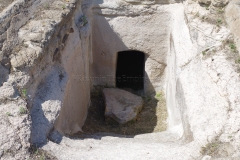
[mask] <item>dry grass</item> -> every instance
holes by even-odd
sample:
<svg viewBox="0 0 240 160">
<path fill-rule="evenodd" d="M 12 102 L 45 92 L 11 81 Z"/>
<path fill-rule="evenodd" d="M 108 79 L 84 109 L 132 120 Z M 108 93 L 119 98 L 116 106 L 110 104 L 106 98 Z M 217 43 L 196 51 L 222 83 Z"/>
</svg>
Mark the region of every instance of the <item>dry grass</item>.
<svg viewBox="0 0 240 160">
<path fill-rule="evenodd" d="M 49 153 L 39 148 L 32 146 L 31 146 L 29 150 L 30 154 L 30 159 L 33 160 L 57 160 L 57 158 Z"/>
<path fill-rule="evenodd" d="M 225 8 L 223 7 L 224 8 L 220 7 L 215 7 L 211 5 L 212 6 L 201 6 L 206 8 L 205 9 L 209 12 L 207 13 L 209 14 L 203 15 L 200 17 L 199 18 L 203 19 L 201 20 L 216 25 L 218 27 L 225 25 L 224 26 L 226 25 L 225 17 L 224 16 Z"/>
<path fill-rule="evenodd" d="M 230 60 L 231 61 L 234 68 L 235 68 L 236 72 L 240 73 L 240 57 L 239 52 L 237 48 L 236 44 L 233 39 L 233 37 L 231 34 L 232 37 L 231 37 L 225 41 L 223 42 L 224 50 L 227 56 L 227 60 Z"/>
<path fill-rule="evenodd" d="M 105 122 L 104 115 L 104 100 L 100 89 L 96 90 L 92 95 L 92 102 L 88 115 L 86 122 L 83 128 L 83 131 L 88 134 L 102 132 L 119 134 L 126 135 L 134 135 L 146 133 L 159 132 L 166 130 L 167 124 L 166 126 L 167 113 L 166 104 L 163 93 L 156 94 L 155 98 L 153 97 L 144 97 L 144 105 L 142 110 L 138 116 L 136 121 L 133 121 L 128 123 L 124 125 L 120 125 L 115 123 L 109 123 Z"/>
<path fill-rule="evenodd" d="M 222 144 L 220 142 L 216 141 L 215 142 L 209 143 L 204 147 L 202 147 L 200 153 L 201 151 L 202 156 L 203 155 L 215 156 L 218 152 L 219 146 Z"/>
</svg>

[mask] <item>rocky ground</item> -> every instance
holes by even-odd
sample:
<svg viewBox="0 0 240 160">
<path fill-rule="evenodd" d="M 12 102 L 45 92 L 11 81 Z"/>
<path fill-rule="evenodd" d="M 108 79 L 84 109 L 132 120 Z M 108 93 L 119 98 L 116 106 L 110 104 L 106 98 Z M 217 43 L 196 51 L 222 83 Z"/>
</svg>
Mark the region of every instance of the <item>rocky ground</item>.
<svg viewBox="0 0 240 160">
<path fill-rule="evenodd" d="M 33 92 L 35 92 L 39 82 L 41 79 L 39 75 L 44 77 L 43 68 L 38 66 L 43 57 L 42 51 L 46 49 L 45 43 L 49 43 L 50 39 L 48 36 L 53 35 L 53 32 L 62 21 L 61 14 L 69 14 L 72 9 L 70 8 L 57 7 L 61 1 L 55 2 L 54 9 L 51 11 L 56 13 L 55 17 L 39 18 L 43 10 L 48 10 L 53 1 L 48 1 L 49 7 L 44 7 L 46 2 L 47 1 L 29 1 L 17 0 L 13 2 L 12 7 L 2 11 L 0 15 L 0 96 L 0 115 L 1 119 L 0 150 L 0 159 L 27 159 L 31 157 L 29 150 L 31 147 L 32 135 L 31 137 L 32 129 L 32 123 L 33 119 L 31 113 L 32 106 L 31 104 L 35 96 Z M 13 1 L 0 1 L 0 3 L 6 5 Z M 64 5 L 70 5 L 70 2 L 63 1 Z M 76 4 L 72 0 L 71 4 Z M 42 70 L 40 75 L 40 73 L 38 69 Z M 33 75 L 38 77 L 33 78 Z M 44 64 L 45 68 L 48 66 Z"/>
<path fill-rule="evenodd" d="M 11 4 L 14 0 L 0 0 L 0 12 Z"/>
<path fill-rule="evenodd" d="M 98 9 L 102 7 L 105 15 L 111 18 L 111 14 L 131 19 L 141 15 L 129 11 L 130 17 L 126 16 L 124 9 L 134 8 L 141 11 L 144 17 L 148 10 L 153 14 L 158 13 L 158 8 L 165 10 L 164 15 L 171 8 L 170 19 L 163 18 L 161 22 L 171 22 L 171 50 L 174 55 L 170 55 L 169 72 L 174 73 L 170 81 L 176 83 L 175 87 L 176 92 L 169 94 L 157 93 L 153 96 L 145 96 L 143 110 L 139 115 L 136 122 L 118 126 L 106 123 L 104 119 L 104 101 L 99 91 L 92 94 L 92 100 L 85 126 L 81 128 L 83 124 L 71 123 L 62 127 L 64 133 L 71 133 L 72 129 L 85 132 L 80 135 L 76 135 L 72 137 L 63 137 L 54 129 L 54 125 L 60 113 L 64 99 L 68 99 L 67 107 L 62 110 L 63 117 L 61 122 L 71 122 L 71 112 L 85 113 L 87 110 L 76 110 L 72 105 L 76 102 L 77 106 L 82 106 L 86 107 L 89 103 L 89 89 L 87 84 L 79 82 L 78 69 L 86 74 L 91 61 L 89 39 L 91 21 L 81 12 L 87 12 L 89 1 L 79 6 L 80 1 L 68 0 L 51 1 L 41 0 L 30 1 L 16 0 L 13 7 L 3 11 L 12 1 L 0 1 L 0 65 L 0 159 L 13 159 L 100 159 L 196 159 L 240 159 L 240 121 L 239 116 L 240 92 L 240 59 L 238 50 L 240 46 L 239 41 L 239 6 L 237 0 L 187 0 L 183 2 L 175 1 L 150 1 L 128 0 L 104 1 L 104 6 L 94 6 Z M 166 130 L 166 117 L 171 118 L 171 114 L 166 114 L 167 110 L 164 103 L 173 104 L 172 101 L 176 101 L 181 113 L 180 117 L 182 124 Z M 173 99 L 164 99 L 173 94 Z M 75 120 L 84 121 L 77 119 L 81 116 L 74 116 Z M 80 65 L 73 67 L 78 61 Z M 36 149 L 35 144 L 41 147 Z M 68 93 L 65 98 L 64 93 Z M 71 41 L 67 41 L 68 37 Z M 59 60 L 63 57 L 63 61 Z"/>
</svg>

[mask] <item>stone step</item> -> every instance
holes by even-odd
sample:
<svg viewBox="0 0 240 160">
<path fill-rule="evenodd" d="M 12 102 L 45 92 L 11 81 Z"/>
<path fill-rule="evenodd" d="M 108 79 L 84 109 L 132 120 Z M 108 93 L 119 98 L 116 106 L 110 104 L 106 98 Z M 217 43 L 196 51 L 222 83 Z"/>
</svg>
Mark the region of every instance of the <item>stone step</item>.
<svg viewBox="0 0 240 160">
<path fill-rule="evenodd" d="M 180 142 L 179 136 L 169 131 L 163 132 L 146 134 L 134 136 L 129 136 L 119 135 L 107 133 L 98 133 L 90 135 L 85 135 L 80 138 L 72 138 L 62 137 L 61 142 L 58 144 L 50 141 L 48 144 L 43 147 L 43 149 L 49 152 L 61 160 L 72 159 L 76 160 L 81 159 L 92 160 L 99 159 L 110 160 L 115 159 L 119 160 L 150 159 L 162 159 L 166 160 L 170 159 L 179 160 L 193 159 L 193 157 L 199 157 L 199 153 L 197 151 L 199 150 L 198 146 L 193 143 L 184 144 Z"/>
</svg>

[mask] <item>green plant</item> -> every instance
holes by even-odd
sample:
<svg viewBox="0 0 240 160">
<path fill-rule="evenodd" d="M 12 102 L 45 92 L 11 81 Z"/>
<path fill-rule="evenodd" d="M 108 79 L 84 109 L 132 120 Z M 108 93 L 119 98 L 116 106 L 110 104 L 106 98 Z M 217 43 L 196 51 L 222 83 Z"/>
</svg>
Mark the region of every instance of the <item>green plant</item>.
<svg viewBox="0 0 240 160">
<path fill-rule="evenodd" d="M 63 4 L 62 9 L 66 9 L 66 6 L 64 5 Z"/>
<path fill-rule="evenodd" d="M 205 56 L 208 52 L 209 50 L 210 52 L 210 48 L 208 48 L 202 51 L 203 56 L 204 54 Z"/>
<path fill-rule="evenodd" d="M 224 9 L 219 8 L 218 10 L 217 10 L 219 14 L 220 14 L 224 13 Z"/>
<path fill-rule="evenodd" d="M 219 26 L 223 23 L 222 19 L 217 19 L 217 23 L 216 21 L 217 25 L 218 26 Z"/>
<path fill-rule="evenodd" d="M 20 115 L 27 114 L 27 110 L 23 107 L 21 106 L 19 110 L 19 113 Z"/>
<path fill-rule="evenodd" d="M 37 155 L 39 154 L 39 152 L 38 148 L 34 148 L 33 150 L 35 150 L 34 154 Z"/>
<path fill-rule="evenodd" d="M 6 114 L 7 116 L 11 116 L 13 115 L 9 112 L 7 112 Z"/>
<path fill-rule="evenodd" d="M 81 24 L 81 26 L 85 26 L 88 22 L 86 17 L 87 16 L 83 15 L 79 18 L 81 19 L 79 20 Z"/>
<path fill-rule="evenodd" d="M 46 155 L 42 154 L 39 159 L 40 160 L 45 160 L 45 156 Z"/>
<path fill-rule="evenodd" d="M 206 55 L 206 51 L 203 51 L 202 54 L 205 55 Z"/>
<path fill-rule="evenodd" d="M 48 4 L 46 4 L 44 5 L 45 9 L 49 9 L 50 7 L 50 5 Z"/>
<path fill-rule="evenodd" d="M 240 64 L 240 58 L 237 58 L 239 59 L 235 60 L 236 63 Z"/>
<path fill-rule="evenodd" d="M 212 156 L 217 153 L 218 149 L 220 145 L 220 142 L 216 141 L 215 142 L 209 143 L 204 147 L 202 147 L 200 153 L 203 155 L 208 155 Z"/>
<path fill-rule="evenodd" d="M 233 42 L 229 44 L 229 46 L 232 52 L 236 53 L 237 52 L 237 48 L 235 43 Z"/>
<path fill-rule="evenodd" d="M 222 23 L 222 20 L 220 19 L 217 20 L 218 23 Z"/>
<path fill-rule="evenodd" d="M 156 94 L 155 97 L 157 100 L 161 100 L 163 98 L 163 94 L 164 93 L 160 92 Z"/>
<path fill-rule="evenodd" d="M 23 98 L 26 98 L 27 96 L 27 90 L 26 89 L 22 89 L 21 93 L 22 93 Z"/>
</svg>

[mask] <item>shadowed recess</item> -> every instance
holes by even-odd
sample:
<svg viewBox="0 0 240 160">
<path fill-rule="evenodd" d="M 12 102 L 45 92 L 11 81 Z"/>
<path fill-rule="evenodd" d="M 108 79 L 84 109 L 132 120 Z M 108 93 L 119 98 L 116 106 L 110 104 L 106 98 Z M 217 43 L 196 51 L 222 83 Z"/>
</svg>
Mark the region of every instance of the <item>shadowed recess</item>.
<svg viewBox="0 0 240 160">
<path fill-rule="evenodd" d="M 142 90 L 144 87 L 144 70 L 145 66 L 144 61 L 145 57 L 143 52 L 131 50 L 129 51 L 124 51 L 118 52 L 117 66 L 116 77 L 116 86 L 119 88 L 130 88 L 134 90 Z"/>
</svg>

